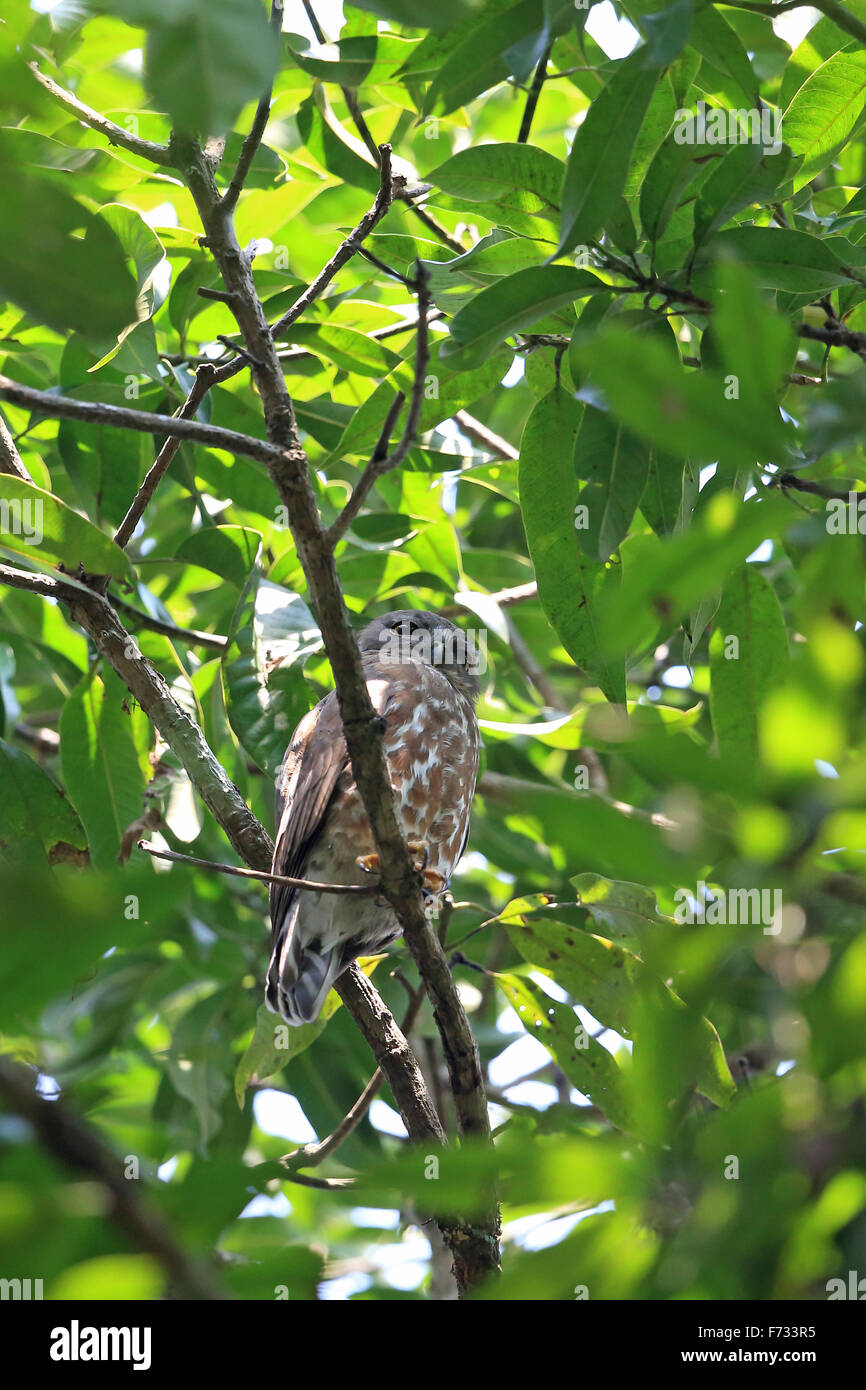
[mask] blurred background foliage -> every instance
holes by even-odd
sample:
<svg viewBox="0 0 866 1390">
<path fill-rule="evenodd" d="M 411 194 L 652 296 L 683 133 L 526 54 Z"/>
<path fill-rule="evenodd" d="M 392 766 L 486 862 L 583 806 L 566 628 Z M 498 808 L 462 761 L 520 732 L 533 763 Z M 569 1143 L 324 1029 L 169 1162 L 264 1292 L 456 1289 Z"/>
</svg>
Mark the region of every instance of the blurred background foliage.
<svg viewBox="0 0 866 1390">
<path fill-rule="evenodd" d="M 825 495 L 862 489 L 866 268 L 864 3 L 846 6 L 854 30 L 800 9 L 777 19 L 734 7 L 639 0 L 581 8 L 554 0 L 415 1 L 287 6 L 277 55 L 260 0 L 62 0 L 52 7 L 5 0 L 0 35 L 0 281 L 1 370 L 18 382 L 83 398 L 171 413 L 187 395 L 196 359 L 220 357 L 237 328 L 227 306 L 197 294 L 218 284 L 188 193 L 175 175 L 106 142 L 55 103 L 26 70 L 27 60 L 133 134 L 164 142 L 172 125 L 230 134 L 218 177 L 227 183 L 259 95 L 275 73 L 271 118 L 236 213 L 240 244 L 256 239 L 255 279 L 271 321 L 284 312 L 370 205 L 379 182 L 370 147 L 387 139 L 411 188 L 428 183 L 426 220 L 397 200 L 367 246 L 402 275 L 424 260 L 438 311 L 419 442 L 402 469 L 383 480 L 337 552 L 346 601 L 359 623 L 391 608 L 432 607 L 488 634 L 483 763 L 470 843 L 441 924 L 489 1080 L 504 1219 L 503 1276 L 490 1299 L 820 1299 L 830 1278 L 864 1266 L 866 1122 L 864 547 L 856 525 L 829 527 Z M 276 1160 L 336 1126 L 372 1075 L 371 1057 L 342 1006 L 275 1055 L 257 1022 L 266 949 L 265 893 L 254 884 L 148 861 L 130 845 L 149 824 L 155 842 L 223 861 L 232 853 L 172 754 L 59 606 L 9 589 L 0 602 L 0 1015 L 3 1051 L 37 1068 L 43 1094 L 67 1098 L 147 1187 L 184 1249 L 213 1264 L 222 1287 L 239 1298 L 425 1298 L 449 1293 L 430 1213 L 468 1209 L 494 1158 L 456 1147 L 441 1158 L 438 1181 L 409 1146 L 388 1089 L 317 1176 L 354 1179 L 347 1187 L 303 1185 Z M 272 825 L 272 778 L 293 724 L 331 684 L 294 548 L 263 465 L 185 443 L 124 557 L 109 542 L 156 451 L 150 436 L 2 407 L 45 504 L 42 546 L 5 530 L 1 558 L 49 571 L 59 560 L 108 573 L 123 618 L 264 824 Z M 333 520 L 371 450 L 396 388 L 412 378 L 414 306 L 405 285 L 357 255 L 280 344 L 324 519 Z M 116 1232 L 99 1185 L 61 1170 L 16 1115 L 0 1116 L 0 1274 L 44 1279 L 47 1298 L 155 1298 L 171 1291 L 162 1269 Z M 707 107 L 780 115 L 782 148 L 676 143 L 677 109 Z M 680 920 L 705 889 L 762 889 L 780 911 L 750 925 Z M 208 395 L 199 418 L 261 436 L 260 404 L 244 373 Z M 440 1047 L 425 1004 L 412 1038 L 446 1123 L 454 1131 Z M 368 968 L 399 1019 L 415 969 L 401 945 Z M 0 497 L 23 500 L 28 488 L 0 476 Z"/>
</svg>

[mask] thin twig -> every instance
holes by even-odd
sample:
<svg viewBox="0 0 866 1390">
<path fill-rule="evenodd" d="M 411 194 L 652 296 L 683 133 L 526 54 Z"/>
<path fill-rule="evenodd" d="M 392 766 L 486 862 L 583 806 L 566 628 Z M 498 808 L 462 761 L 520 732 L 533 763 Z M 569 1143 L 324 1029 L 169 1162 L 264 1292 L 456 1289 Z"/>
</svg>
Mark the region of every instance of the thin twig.
<svg viewBox="0 0 866 1390">
<path fill-rule="evenodd" d="M 362 885 L 332 884 L 285 876 L 206 860 L 176 852 L 158 849 L 145 841 L 139 840 L 138 848 L 155 858 L 188 864 L 227 875 L 269 883 L 273 883 L 305 891 L 312 891 L 332 894 L 372 896 L 381 891 L 376 884 Z"/>
<path fill-rule="evenodd" d="M 861 44 L 866 43 L 866 24 L 859 20 L 835 0 L 783 0 L 783 3 L 775 4 L 754 3 L 750 0 L 724 0 L 730 6 L 773 18 L 799 8 L 814 8 L 831 20 L 841 29 L 859 40 Z"/>
<path fill-rule="evenodd" d="M 173 166 L 174 160 L 170 146 L 142 139 L 128 132 L 81 101 L 41 72 L 36 63 L 32 62 L 27 64 L 36 79 L 55 100 L 73 115 L 109 140 L 112 145 L 119 146 L 131 153 L 158 165 Z"/>
<path fill-rule="evenodd" d="M 325 534 L 326 541 L 333 547 L 351 526 L 370 491 L 378 479 L 401 464 L 416 441 L 420 421 L 429 353 L 427 315 L 430 305 L 429 288 L 426 273 L 417 261 L 418 326 L 413 380 L 405 426 L 399 443 L 390 454 L 385 453 L 388 438 L 402 406 L 401 392 L 392 405 L 377 447 L 343 509 Z"/>
<path fill-rule="evenodd" d="M 379 1066 L 354 1104 L 329 1136 L 319 1142 L 303 1146 L 281 1158 L 280 1163 L 291 1172 L 301 1167 L 318 1166 L 338 1148 L 357 1127 L 368 1111 L 385 1080 L 385 1074 Z M 411 991 L 408 1008 L 400 1026 L 403 1036 L 408 1037 L 417 1018 L 424 996 L 423 986 Z"/>
<path fill-rule="evenodd" d="M 269 117 L 273 90 L 272 85 L 259 101 L 251 128 L 243 142 L 234 173 L 221 201 L 223 211 L 227 213 L 232 211 L 236 205 L 260 146 Z M 283 16 L 283 0 L 272 0 L 270 22 L 272 31 L 276 36 L 278 42 L 282 30 Z"/>
<path fill-rule="evenodd" d="M 866 497 L 866 490 L 850 490 L 845 492 L 825 486 L 821 483 L 802 478 L 790 471 L 772 475 L 766 486 L 771 487 L 780 487 L 783 491 L 792 490 L 817 496 L 827 500 L 836 500 L 847 502 L 852 498 L 857 499 Z"/>
<path fill-rule="evenodd" d="M 360 245 L 386 213 L 391 204 L 393 195 L 391 155 L 391 145 L 383 144 L 380 148 L 380 186 L 373 205 L 307 288 L 273 326 L 271 331 L 274 339 L 279 338 L 319 296 L 337 273 L 360 249 Z"/>
<path fill-rule="evenodd" d="M 171 436 L 164 443 L 114 536 L 115 543 L 123 550 L 128 544 L 148 504 L 181 445 L 181 439 Z M 206 364 L 198 367 L 193 384 L 185 401 L 173 418 L 185 420 L 194 416 L 202 400 L 215 381 L 215 368 Z"/>
<path fill-rule="evenodd" d="M 205 647 L 222 653 L 228 645 L 228 637 L 221 635 L 183 627 L 164 621 L 144 612 L 129 602 L 112 593 L 108 597 L 115 608 L 137 621 L 139 626 L 163 635 L 171 639 Z"/>
<path fill-rule="evenodd" d="M 553 45 L 549 44 L 545 49 L 536 67 L 525 106 L 517 139 L 517 143 L 526 143 L 529 139 L 532 123 L 545 80 L 547 67 L 551 54 Z"/>
<path fill-rule="evenodd" d="M 463 433 L 474 442 L 495 455 L 504 459 L 515 460 L 519 459 L 519 450 L 508 441 L 491 430 L 464 410 L 458 410 L 453 417 Z"/>
</svg>

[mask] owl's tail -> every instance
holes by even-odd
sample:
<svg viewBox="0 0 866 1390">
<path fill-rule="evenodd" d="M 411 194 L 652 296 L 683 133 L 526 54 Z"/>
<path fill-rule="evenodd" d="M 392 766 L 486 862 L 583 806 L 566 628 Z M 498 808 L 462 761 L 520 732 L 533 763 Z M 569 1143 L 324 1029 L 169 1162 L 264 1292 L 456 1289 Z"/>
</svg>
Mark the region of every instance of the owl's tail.
<svg viewBox="0 0 866 1390">
<path fill-rule="evenodd" d="M 274 939 L 267 977 L 266 1002 L 271 1011 L 279 1013 L 290 1026 L 300 1026 L 315 1021 L 334 981 L 347 962 L 340 944 L 328 950 L 317 949 L 300 941 L 297 924 L 299 902 L 297 897 L 286 914 Z"/>
</svg>

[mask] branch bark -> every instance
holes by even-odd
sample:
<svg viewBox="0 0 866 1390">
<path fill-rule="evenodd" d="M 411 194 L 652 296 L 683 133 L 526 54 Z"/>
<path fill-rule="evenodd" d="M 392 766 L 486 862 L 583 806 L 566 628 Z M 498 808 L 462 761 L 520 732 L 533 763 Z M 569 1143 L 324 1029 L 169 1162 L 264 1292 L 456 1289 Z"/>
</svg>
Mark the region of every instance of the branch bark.
<svg viewBox="0 0 866 1390">
<path fill-rule="evenodd" d="M 332 547 L 339 541 L 357 517 L 366 498 L 378 479 L 399 466 L 405 459 L 416 440 L 423 402 L 426 372 L 429 357 L 427 316 L 430 308 L 430 299 L 426 276 L 419 262 L 417 268 L 418 325 L 413 383 L 404 431 L 399 443 L 391 453 L 387 451 L 391 428 L 396 421 L 402 402 L 402 393 L 399 393 L 389 413 L 377 448 L 355 487 L 347 503 L 325 534 L 326 541 Z"/>
<path fill-rule="evenodd" d="M 462 1135 L 492 1142 L 478 1050 L 440 942 L 426 917 L 419 881 L 398 819 L 384 752 L 384 725 L 372 707 L 334 560 L 317 508 L 307 457 L 300 444 L 293 406 L 286 387 L 274 339 L 254 284 L 249 262 L 240 250 L 232 220 L 221 206 L 209 161 L 196 143 L 175 137 L 172 148 L 197 206 L 209 246 L 233 300 L 232 307 L 253 365 L 253 374 L 263 406 L 268 437 L 279 453 L 268 465 L 281 502 L 286 506 L 289 524 L 333 672 L 348 753 L 379 857 L 382 892 L 398 916 L 406 941 L 421 973 L 441 1036 Z M 495 1194 L 491 1192 L 484 1216 L 479 1221 L 459 1277 L 473 1283 L 498 1268 L 499 1215 Z"/>
<path fill-rule="evenodd" d="M 0 374 L 0 398 L 20 406 L 38 411 L 49 418 L 68 418 L 96 424 L 106 424 L 141 432 L 204 444 L 269 464 L 282 462 L 282 450 L 274 444 L 231 430 L 176 416 L 167 416 L 96 402 L 84 401 L 31 388 Z"/>
<path fill-rule="evenodd" d="M 111 144 L 158 165 L 171 166 L 173 162 L 169 145 L 164 146 L 135 136 L 82 102 L 72 94 L 41 72 L 37 64 L 30 62 L 28 66 L 36 79 L 49 94 L 67 111 L 107 139 Z"/>
<path fill-rule="evenodd" d="M 232 211 L 236 205 L 261 143 L 268 120 L 273 90 L 272 85 L 259 102 L 251 128 L 243 143 L 234 173 L 222 200 L 224 211 Z M 272 0 L 270 22 L 273 33 L 278 37 L 282 30 L 284 8 L 283 0 Z"/>
<path fill-rule="evenodd" d="M 180 447 L 182 441 L 175 435 L 167 439 L 144 479 L 126 515 L 123 519 L 114 537 L 115 543 L 123 549 L 128 544 L 159 484 Z M 203 364 L 197 370 L 193 385 L 184 403 L 173 418 L 180 420 L 190 419 L 195 415 L 199 405 L 215 380 L 215 368 Z"/>
<path fill-rule="evenodd" d="M 30 483 L 34 481 L 23 462 L 10 432 L 1 414 L 0 417 L 0 472 L 17 477 L 21 480 Z"/>
</svg>

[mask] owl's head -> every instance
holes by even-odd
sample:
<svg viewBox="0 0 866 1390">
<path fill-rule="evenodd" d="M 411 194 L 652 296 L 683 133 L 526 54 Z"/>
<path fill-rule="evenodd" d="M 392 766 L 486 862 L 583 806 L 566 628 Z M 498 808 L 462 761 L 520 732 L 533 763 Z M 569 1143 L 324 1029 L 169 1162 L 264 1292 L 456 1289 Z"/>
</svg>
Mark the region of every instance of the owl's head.
<svg viewBox="0 0 866 1390">
<path fill-rule="evenodd" d="M 437 613 L 421 610 L 397 610 L 374 620 L 363 630 L 359 640 L 361 656 L 377 655 L 389 663 L 420 662 L 433 666 L 440 670 L 458 691 L 472 701 L 477 699 L 480 688 L 479 676 L 485 668 L 485 654 L 465 631 Z"/>
</svg>

